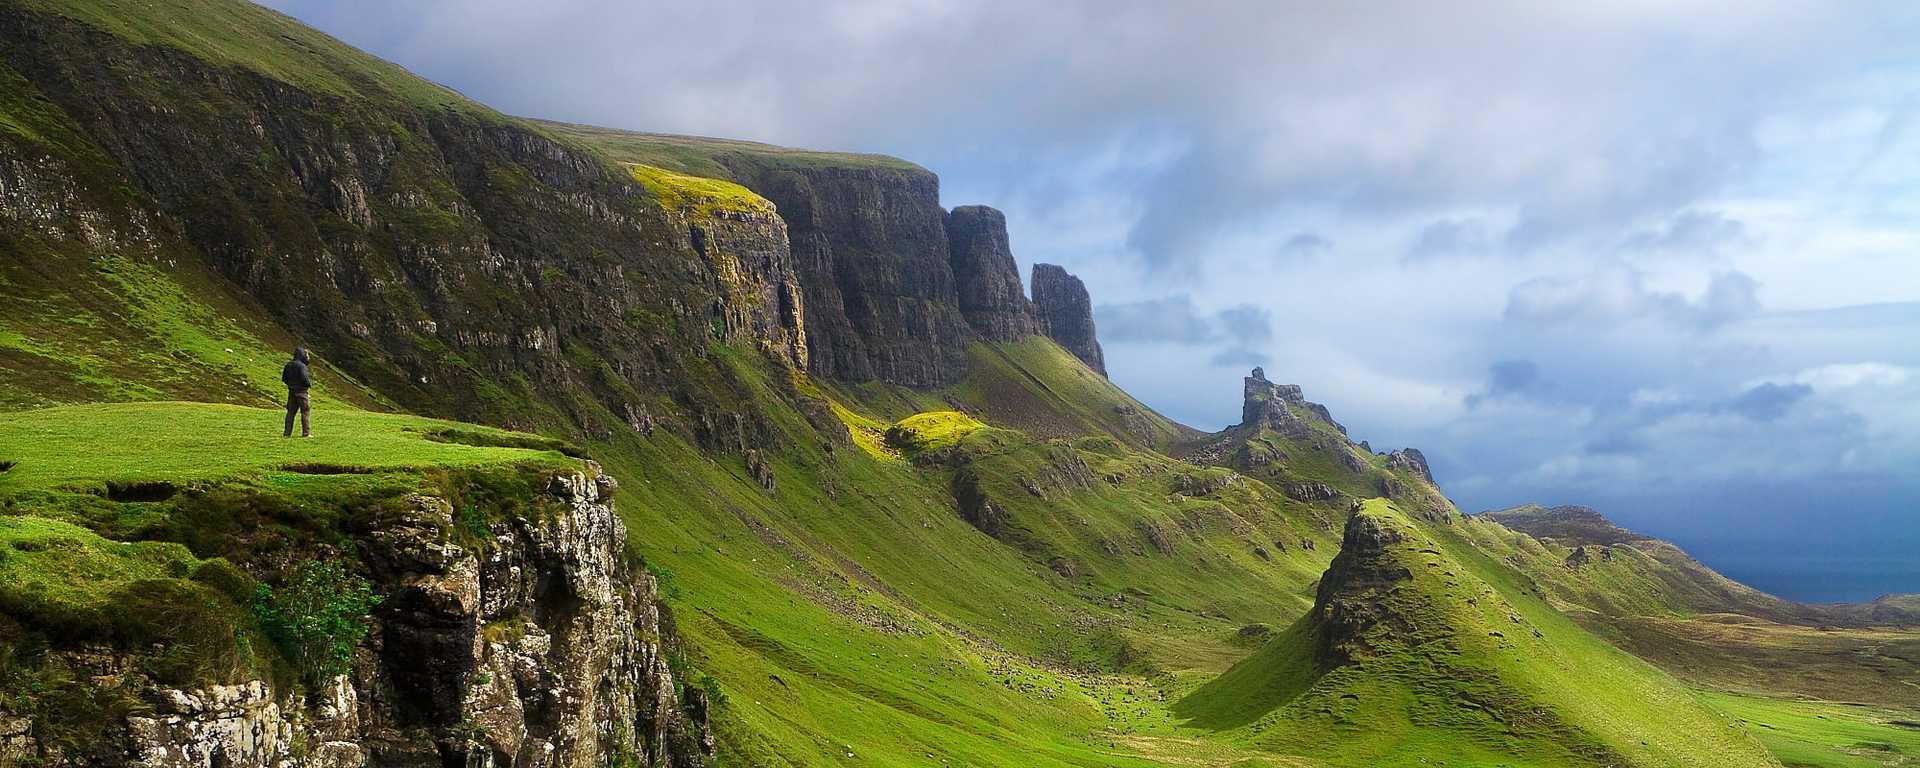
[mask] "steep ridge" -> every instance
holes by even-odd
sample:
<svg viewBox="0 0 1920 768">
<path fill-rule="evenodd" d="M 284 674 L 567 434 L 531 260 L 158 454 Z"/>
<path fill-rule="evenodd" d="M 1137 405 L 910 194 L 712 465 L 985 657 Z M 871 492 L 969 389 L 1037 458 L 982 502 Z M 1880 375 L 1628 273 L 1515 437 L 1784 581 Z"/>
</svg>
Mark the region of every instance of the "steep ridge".
<svg viewBox="0 0 1920 768">
<path fill-rule="evenodd" d="M 1523 506 L 1479 513 L 1475 517 L 1496 522 L 1511 530 L 1531 536 L 1555 552 L 1564 551 L 1563 572 L 1578 572 L 1585 566 L 1604 566 L 1626 556 L 1634 559 L 1622 566 L 1657 581 L 1642 588 L 1613 590 L 1613 594 L 1595 594 L 1583 601 L 1569 590 L 1562 598 L 1597 611 L 1617 613 L 1637 609 L 1645 613 L 1657 608 L 1675 612 L 1736 613 L 1783 623 L 1850 626 L 1920 626 L 1920 613 L 1915 612 L 1912 596 L 1890 595 L 1865 604 L 1804 604 L 1778 598 L 1734 581 L 1692 558 L 1672 543 L 1618 527 L 1596 510 L 1584 506 Z M 1629 590 L 1655 602 L 1635 606 L 1623 600 Z M 1562 579 L 1544 579 L 1552 586 L 1571 590 L 1577 585 Z M 1588 580 L 1590 586 L 1601 586 L 1596 580 Z"/>
<path fill-rule="evenodd" d="M 1278 755 L 1306 755 L 1333 765 L 1418 765 L 1423 760 L 1462 760 L 1470 764 L 1547 765 L 1767 765 L 1771 759 L 1749 737 L 1697 702 L 1673 679 L 1612 647 L 1564 617 L 1539 596 L 1527 576 L 1485 553 L 1463 529 L 1470 524 L 1440 495 L 1420 454 L 1411 448 L 1380 454 L 1352 442 L 1324 406 L 1307 401 L 1298 387 L 1273 383 L 1257 368 L 1243 382 L 1243 423 L 1184 444 L 1188 459 L 1238 468 L 1296 498 L 1317 499 L 1349 508 L 1339 552 L 1317 584 L 1312 611 L 1235 666 L 1187 693 L 1172 707 L 1175 713 L 1231 742 Z"/>
<path fill-rule="evenodd" d="M 1779 599 L 1724 577 L 1670 543 L 1620 528 L 1589 507 L 1531 505 L 1473 515 L 1462 529 L 1479 547 L 1526 574 L 1559 609 L 1605 638 L 1687 680 L 1711 687 L 1920 708 L 1920 691 L 1908 682 L 1920 676 L 1920 629 L 1912 596 L 1889 596 L 1865 605 L 1807 605 Z"/>
<path fill-rule="evenodd" d="M 10 82 L 0 143 L 0 187 L 12 212 L 8 249 L 31 256 L 4 264 L 15 309 L 32 303 L 101 304 L 92 286 L 13 278 L 42 260 L 123 259 L 142 269 L 197 262 L 219 275 L 329 363 L 401 407 L 453 417 L 590 434 L 661 423 L 715 446 L 745 444 L 754 428 L 734 404 L 686 381 L 712 339 L 768 347 L 797 365 L 802 332 L 781 224 L 751 199 L 687 211 L 668 204 L 664 185 L 645 183 L 519 121 L 502 117 L 257 7 L 181 0 L 110 11 L 87 3 L 0 4 L 0 75 Z M 73 355 L 7 343 L 32 369 L 61 369 Z M 193 26 L 220 22 L 232 29 L 204 33 Z M 237 34 L 247 45 L 212 45 Z"/>
<path fill-rule="evenodd" d="M 937 176 L 918 166 L 889 157 L 799 150 L 751 142 L 643 133 L 565 123 L 540 122 L 546 131 L 577 141 L 616 161 L 735 181 L 773 202 L 787 227 L 804 291 L 810 354 L 808 370 L 817 376 L 853 383 L 875 381 L 922 389 L 953 385 L 969 372 L 968 346 L 975 341 L 1008 342 L 1045 332 L 1104 374 L 1084 286 L 1057 267 L 1036 268 L 1032 302 L 1023 294 L 1001 212 L 981 205 L 941 209 Z M 1048 317 L 1055 317 L 1058 332 L 1047 330 Z"/>
<path fill-rule="evenodd" d="M 1775 764 L 1743 730 L 1703 707 L 1670 678 L 1585 633 L 1528 592 L 1499 566 L 1452 537 L 1450 529 L 1407 515 L 1383 499 L 1363 502 L 1346 524 L 1341 550 L 1319 585 L 1315 607 L 1300 629 L 1192 695 L 1175 707 L 1218 725 L 1238 725 L 1241 738 L 1262 747 L 1315 756 L 1333 765 L 1418 765 L 1435 759 L 1468 764 L 1539 765 L 1764 765 Z M 1271 710 L 1247 706 L 1263 700 Z"/>
</svg>

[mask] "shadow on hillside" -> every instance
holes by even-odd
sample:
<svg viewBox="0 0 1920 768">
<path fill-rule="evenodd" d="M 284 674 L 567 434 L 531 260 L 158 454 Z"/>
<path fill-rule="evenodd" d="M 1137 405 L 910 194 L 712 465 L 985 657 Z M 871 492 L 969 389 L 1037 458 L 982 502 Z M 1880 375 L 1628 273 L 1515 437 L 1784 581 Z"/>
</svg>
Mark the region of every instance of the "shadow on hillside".
<svg viewBox="0 0 1920 768">
<path fill-rule="evenodd" d="M 1171 712 L 1187 721 L 1188 726 L 1213 730 L 1228 730 L 1249 724 L 1304 693 L 1321 676 L 1313 658 L 1313 632 L 1309 617 L 1303 616 L 1252 654 L 1216 678 L 1174 703 Z"/>
</svg>

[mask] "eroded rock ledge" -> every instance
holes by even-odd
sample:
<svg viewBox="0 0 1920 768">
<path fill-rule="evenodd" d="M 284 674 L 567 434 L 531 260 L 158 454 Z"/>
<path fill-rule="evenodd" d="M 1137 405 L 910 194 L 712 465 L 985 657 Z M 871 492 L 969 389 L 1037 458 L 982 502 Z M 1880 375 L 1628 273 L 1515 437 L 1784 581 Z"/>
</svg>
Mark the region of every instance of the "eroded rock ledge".
<svg viewBox="0 0 1920 768">
<path fill-rule="evenodd" d="M 628 553 L 626 528 L 609 501 L 618 484 L 590 461 L 581 472 L 554 476 L 527 513 L 484 525 L 484 536 L 464 526 L 457 536 L 454 509 L 446 499 L 416 492 L 354 537 L 376 591 L 383 596 L 371 633 L 354 655 L 351 671 L 309 691 L 279 689 L 264 679 L 186 690 L 139 683 L 138 661 L 108 652 L 71 651 L 76 665 L 130 681 L 144 706 L 126 716 L 123 754 L 67 755 L 35 739 L 29 720 L 0 714 L 0 765 L 26 761 L 167 768 L 326 768 L 367 765 L 544 768 L 618 765 L 703 766 L 713 752 L 703 693 L 689 686 L 683 697 L 666 660 L 666 635 L 652 577 Z"/>
</svg>

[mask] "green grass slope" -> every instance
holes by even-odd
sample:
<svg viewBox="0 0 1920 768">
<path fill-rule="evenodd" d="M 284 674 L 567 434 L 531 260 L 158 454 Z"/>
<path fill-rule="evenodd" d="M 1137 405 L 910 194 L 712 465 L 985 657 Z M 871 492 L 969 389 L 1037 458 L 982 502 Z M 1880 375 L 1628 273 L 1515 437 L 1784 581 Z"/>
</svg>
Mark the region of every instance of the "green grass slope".
<svg viewBox="0 0 1920 768">
<path fill-rule="evenodd" d="M 301 88 L 332 95 L 400 99 L 416 107 L 491 112 L 449 89 L 429 82 L 396 65 L 363 52 L 280 13 L 252 3 L 237 3 L 220 0 L 10 0 L 35 11 L 65 16 L 140 44 L 164 46 L 220 65 L 248 69 Z"/>
<path fill-rule="evenodd" d="M 1920 706 L 1920 626 L 1895 598 L 1862 605 L 1806 605 L 1780 599 L 1733 581 L 1697 561 L 1672 544 L 1621 529 L 1587 508 L 1528 506 L 1471 516 L 1460 529 L 1477 547 L 1527 575 L 1563 612 L 1621 647 L 1697 684 L 1737 691 L 1780 694 L 1908 708 Z"/>
<path fill-rule="evenodd" d="M 719 138 L 647 133 L 544 120 L 533 120 L 535 124 L 549 133 L 593 147 L 614 162 L 651 166 L 697 177 L 735 181 L 735 164 L 775 169 L 810 168 L 883 169 L 924 173 L 924 169 L 913 163 L 884 155 L 832 152 L 791 148 L 756 142 Z"/>
<path fill-rule="evenodd" d="M 1162 682 L 1221 669 L 1246 650 L 1233 639 L 1249 623 L 1291 621 L 1310 601 L 1304 590 L 1331 555 L 1331 535 L 1316 527 L 1297 533 L 1286 500 L 1250 487 L 1216 488 L 1188 497 L 1173 486 L 1197 468 L 1137 450 L 1101 432 L 1071 440 L 1038 438 L 1010 426 L 939 409 L 898 419 L 898 452 L 820 447 L 800 414 L 780 408 L 775 419 L 793 443 L 770 457 L 774 490 L 760 488 L 743 460 L 708 462 L 676 440 L 656 438 L 589 447 L 628 483 L 618 501 L 637 531 L 647 531 L 646 554 L 673 574 L 677 622 L 726 696 L 720 728 L 726 750 L 756 765 L 832 765 L 851 752 L 865 763 L 923 765 L 929 755 L 971 765 L 1146 765 L 1123 736 L 1165 728 Z M 1278 555 L 1266 533 L 1234 532 L 1236 514 L 1319 541 L 1320 549 Z M 968 518 L 955 485 L 964 475 L 998 512 L 998 536 Z M 744 357 L 733 357 L 760 402 L 780 402 L 791 378 L 764 373 Z M 835 403 L 843 418 L 869 430 L 889 423 L 857 403 Z"/>
<path fill-rule="evenodd" d="M 1173 708 L 1201 727 L 1232 727 L 1231 737 L 1278 753 L 1306 755 L 1332 765 L 1533 765 L 1754 766 L 1774 764 L 1741 726 L 1703 706 L 1692 693 L 1659 671 L 1588 634 L 1528 591 L 1512 572 L 1444 530 L 1406 514 L 1384 500 L 1368 501 L 1349 523 L 1343 549 L 1321 586 L 1316 614 L 1219 679 L 1191 693 Z"/>
<path fill-rule="evenodd" d="M 144 402 L 68 406 L 0 414 L 0 710 L 28 719 L 42 741 L 84 761 L 118 747 L 123 718 L 144 708 L 137 694 L 148 681 L 181 688 L 264 679 L 290 687 L 301 673 L 269 640 L 254 609 L 254 586 L 309 560 L 354 561 L 353 532 L 415 492 L 428 492 L 454 502 L 464 531 L 513 514 L 524 514 L 552 475 L 581 467 L 552 439 L 410 416 L 371 413 L 329 403 L 317 410 L 315 439 L 280 438 L 281 411 L 223 404 Z M 110 651 L 124 666 L 102 675 L 97 655 Z"/>
<path fill-rule="evenodd" d="M 1743 721 L 1784 764 L 1797 768 L 1902 768 L 1920 765 L 1920 721 L 1909 715 L 1891 717 L 1857 705 L 1810 701 L 1794 701 L 1715 693 L 1704 697 L 1711 705 Z"/>
</svg>

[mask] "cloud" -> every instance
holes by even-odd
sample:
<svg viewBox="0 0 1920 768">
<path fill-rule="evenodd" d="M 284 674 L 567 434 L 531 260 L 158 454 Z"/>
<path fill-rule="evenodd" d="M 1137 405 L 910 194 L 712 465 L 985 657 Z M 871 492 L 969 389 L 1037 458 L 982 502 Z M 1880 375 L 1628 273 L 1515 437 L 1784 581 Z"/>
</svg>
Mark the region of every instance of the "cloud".
<svg viewBox="0 0 1920 768">
<path fill-rule="evenodd" d="M 1273 338 L 1273 313 L 1267 308 L 1249 304 L 1242 304 L 1225 309 L 1215 315 L 1215 322 L 1222 334 L 1240 344 L 1257 344 L 1269 341 Z"/>
<path fill-rule="evenodd" d="M 1278 249 L 1282 261 L 1310 261 L 1331 250 L 1333 246 L 1332 240 L 1311 232 L 1299 232 L 1287 238 Z"/>
<path fill-rule="evenodd" d="M 1435 221 L 1423 227 L 1403 258 L 1408 263 L 1431 261 L 1452 257 L 1481 255 L 1494 249 L 1493 239 L 1488 232 L 1488 224 L 1480 218 L 1449 218 Z"/>
<path fill-rule="evenodd" d="M 1529 360 L 1501 360 L 1489 366 L 1487 383 L 1484 389 L 1466 397 L 1464 401 L 1468 408 L 1476 407 L 1485 400 L 1504 396 L 1522 394 L 1538 388 L 1542 384 L 1537 364 Z"/>
<path fill-rule="evenodd" d="M 1200 315 L 1189 296 L 1180 296 L 1116 304 L 1101 304 L 1095 309 L 1096 323 L 1103 340 L 1109 342 L 1166 342 L 1188 344 L 1207 343 L 1218 339 L 1218 331 L 1211 319 Z"/>
<path fill-rule="evenodd" d="M 1622 247 L 1631 250 L 1702 256 L 1715 254 L 1721 250 L 1744 242 L 1747 237 L 1745 225 L 1739 220 L 1730 218 L 1719 211 L 1688 209 L 1679 212 L 1654 227 L 1634 232 L 1622 243 Z"/>
<path fill-rule="evenodd" d="M 1704 293 L 1692 300 L 1679 293 L 1648 289 L 1645 274 L 1624 265 L 1613 265 L 1573 278 L 1538 278 L 1517 284 L 1510 292 L 1504 315 L 1508 322 L 1550 326 L 1577 323 L 1613 324 L 1630 320 L 1651 319 L 1679 328 L 1706 330 L 1755 315 L 1760 311 L 1757 280 L 1736 270 L 1713 274 Z"/>
<path fill-rule="evenodd" d="M 1174 343 L 1195 345 L 1227 342 L 1242 346 L 1261 344 L 1273 338 L 1271 310 L 1251 304 L 1236 305 L 1214 313 L 1204 313 L 1198 310 L 1189 296 L 1181 296 L 1117 304 L 1103 304 L 1096 307 L 1095 316 L 1103 340 L 1114 342 Z"/>
<path fill-rule="evenodd" d="M 1209 360 L 1210 365 L 1217 367 L 1239 367 L 1260 366 L 1266 363 L 1268 359 L 1266 355 L 1248 348 L 1240 347 L 1229 347 L 1216 352 Z"/>
<path fill-rule="evenodd" d="M 1758 385 L 1743 392 L 1726 403 L 1725 408 L 1755 421 L 1768 422 L 1777 421 L 1796 403 L 1810 396 L 1814 390 L 1806 384 L 1794 384 L 1782 385 L 1769 382 Z"/>
<path fill-rule="evenodd" d="M 1176 272 L 1197 270 L 1205 243 L 1292 205 L 1316 205 L 1353 213 L 1426 216 L 1465 205 L 1505 210 L 1520 222 L 1511 239 L 1530 246 L 1684 207 L 1737 179 L 1756 159 L 1755 129 L 1773 107 L 1824 87 L 1856 62 L 1900 45 L 1905 29 L 1886 13 L 1836 14 L 1789 0 L 1755 0 L 1731 18 L 1710 2 L 1565 6 L 1485 1 L 1443 4 L 1399 0 L 1363 7 L 1307 2 L 1225 2 L 1195 14 L 1176 4 L 927 0 L 912 4 L 851 0 L 799 5 L 733 0 L 694 5 L 566 0 L 531 5 L 500 0 L 427 0 L 415 3 L 266 1 L 509 112 L 643 129 L 896 153 L 941 167 L 966 187 L 1010 190 L 1127 136 L 1181 148 L 1143 183 L 1109 191 L 1139 203 L 1139 215 L 1122 235 L 1142 264 Z M 648 37 L 648 56 L 632 56 L 635 31 L 681 30 Z"/>
</svg>

